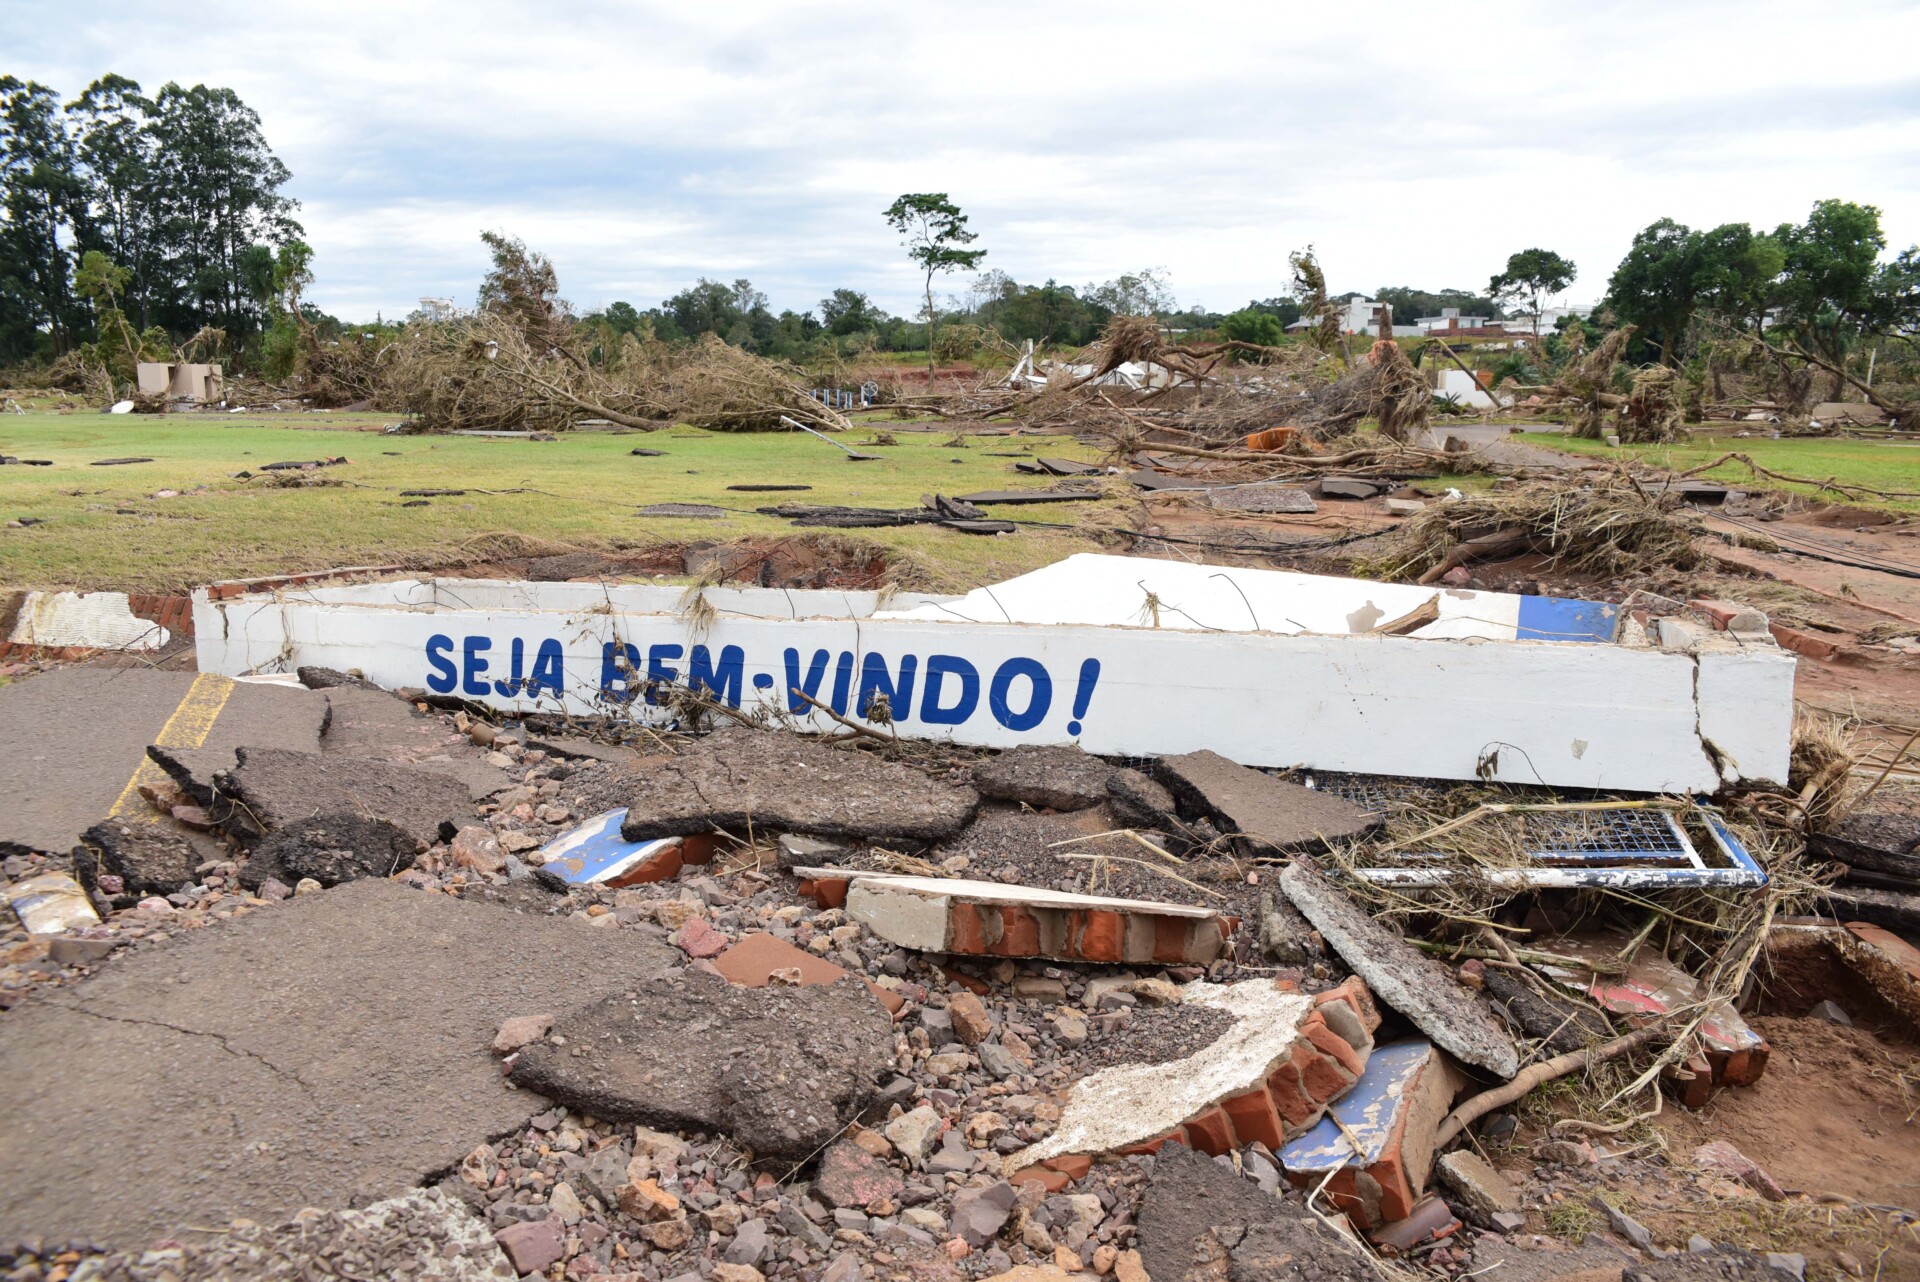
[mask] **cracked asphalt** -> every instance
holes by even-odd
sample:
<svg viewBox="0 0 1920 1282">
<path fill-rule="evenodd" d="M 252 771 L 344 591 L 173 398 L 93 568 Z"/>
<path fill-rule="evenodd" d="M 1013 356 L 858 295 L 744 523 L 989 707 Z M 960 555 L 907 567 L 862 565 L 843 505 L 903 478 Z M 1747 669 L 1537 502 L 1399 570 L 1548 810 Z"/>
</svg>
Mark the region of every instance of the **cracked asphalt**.
<svg viewBox="0 0 1920 1282">
<path fill-rule="evenodd" d="M 0 1240 L 30 1233 L 132 1247 L 191 1225 L 220 1225 L 236 1215 L 274 1223 L 307 1206 L 341 1206 L 399 1193 L 458 1163 L 475 1145 L 522 1127 L 547 1102 L 506 1084 L 488 1047 L 502 1018 L 566 1010 L 649 983 L 673 961 L 672 950 L 638 932 L 592 930 L 566 918 L 520 913 L 374 879 L 295 899 L 155 946 L 144 943 L 83 984 L 48 991 L 10 1013 L 0 1048 Z"/>
</svg>

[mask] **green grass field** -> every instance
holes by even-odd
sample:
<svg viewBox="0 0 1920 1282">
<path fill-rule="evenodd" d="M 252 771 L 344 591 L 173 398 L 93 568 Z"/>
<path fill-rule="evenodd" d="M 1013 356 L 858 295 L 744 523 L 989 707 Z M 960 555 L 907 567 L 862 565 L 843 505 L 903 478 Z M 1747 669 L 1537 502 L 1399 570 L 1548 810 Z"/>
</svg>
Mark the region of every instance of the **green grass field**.
<svg viewBox="0 0 1920 1282">
<path fill-rule="evenodd" d="M 1514 440 L 1575 453 L 1628 460 L 1683 471 L 1702 465 L 1730 452 L 1747 454 L 1760 466 L 1779 473 L 1823 481 L 1829 479 L 1884 491 L 1903 491 L 1920 495 L 1920 443 L 1913 444 L 1834 438 L 1793 438 L 1737 437 L 1730 434 L 1699 435 L 1684 444 L 1614 448 L 1603 442 L 1550 433 L 1521 433 Z M 1729 462 L 1702 475 L 1715 481 L 1800 493 L 1834 502 L 1846 502 L 1907 512 L 1920 512 L 1920 498 L 1884 500 L 1846 499 L 1813 486 L 1760 479 L 1738 462 Z"/>
<path fill-rule="evenodd" d="M 0 454 L 52 460 L 54 467 L 0 467 L 0 522 L 39 517 L 45 524 L 0 529 L 0 587 L 175 591 L 214 580 L 359 564 L 457 558 L 479 536 L 506 532 L 567 547 L 598 549 L 813 533 L 753 510 L 780 501 L 910 508 L 925 494 L 1044 486 L 1048 479 L 1012 472 L 1013 460 L 988 450 L 1092 458 L 1069 438 L 973 437 L 968 448 L 945 447 L 946 433 L 898 432 L 898 446 L 869 448 L 881 461 L 853 463 L 826 442 L 798 433 L 721 434 L 680 427 L 653 433 L 577 433 L 546 442 L 442 436 L 386 436 L 375 430 L 391 416 L 310 413 L 148 416 L 33 412 L 0 416 Z M 931 526 L 828 533 L 880 545 L 903 563 L 903 577 L 927 586 L 961 589 L 1017 574 L 1096 545 L 1075 531 L 1023 528 L 1012 536 L 975 536 Z M 351 463 L 305 474 L 344 484 L 288 489 L 232 477 L 273 462 L 345 455 Z M 1000 517 L 1071 525 L 1091 512 L 1092 503 L 999 509 Z M 707 503 L 734 509 L 722 519 L 650 518 L 633 509 L 668 501 Z M 407 508 L 401 489 L 467 489 L 474 492 Z M 739 483 L 806 484 L 812 491 L 780 494 L 730 492 Z M 148 456 L 151 463 L 93 468 L 95 459 Z M 871 436 L 864 426 L 840 437 L 854 447 Z M 664 458 L 632 457 L 636 446 L 668 451 Z M 896 430 L 899 423 L 875 419 L 877 430 Z"/>
</svg>

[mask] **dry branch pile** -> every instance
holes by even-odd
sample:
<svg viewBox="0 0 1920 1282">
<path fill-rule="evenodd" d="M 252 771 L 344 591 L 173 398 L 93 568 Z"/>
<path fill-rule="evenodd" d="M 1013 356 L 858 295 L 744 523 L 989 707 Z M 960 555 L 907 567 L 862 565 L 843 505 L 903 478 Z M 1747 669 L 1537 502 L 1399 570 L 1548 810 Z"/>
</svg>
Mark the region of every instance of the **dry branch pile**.
<svg viewBox="0 0 1920 1282">
<path fill-rule="evenodd" d="M 1623 474 L 1605 480 L 1576 485 L 1561 481 L 1538 482 L 1432 505 L 1394 530 L 1384 551 L 1364 563 L 1365 572 L 1384 579 L 1430 582 L 1456 566 L 1530 553 L 1545 554 L 1559 567 L 1611 575 L 1687 570 L 1704 563 L 1694 541 L 1705 532 L 1699 518 L 1669 495 L 1651 495 Z"/>
</svg>

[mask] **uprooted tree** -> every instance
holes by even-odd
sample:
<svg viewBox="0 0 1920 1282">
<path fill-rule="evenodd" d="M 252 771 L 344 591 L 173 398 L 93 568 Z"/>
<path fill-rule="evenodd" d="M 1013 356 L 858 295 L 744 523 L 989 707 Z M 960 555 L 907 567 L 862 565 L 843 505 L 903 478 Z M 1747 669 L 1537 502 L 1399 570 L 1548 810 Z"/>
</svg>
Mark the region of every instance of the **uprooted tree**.
<svg viewBox="0 0 1920 1282">
<path fill-rule="evenodd" d="M 832 430 L 848 427 L 845 418 L 813 399 L 795 369 L 730 346 L 710 335 L 691 344 L 667 343 L 645 326 L 611 340 L 601 328 L 583 324 L 560 293 L 558 274 L 550 260 L 504 232 L 482 234 L 493 260 L 473 313 L 454 318 L 419 315 L 391 342 L 367 342 L 350 335 L 329 343 L 302 320 L 302 350 L 294 366 L 299 392 L 340 403 L 365 397 L 385 409 L 411 413 L 417 430 L 565 430 L 586 417 L 647 431 L 677 422 L 722 430 L 773 430 L 783 416 Z M 286 277 L 286 311 L 299 318 L 298 290 L 307 277 L 296 268 Z"/>
</svg>

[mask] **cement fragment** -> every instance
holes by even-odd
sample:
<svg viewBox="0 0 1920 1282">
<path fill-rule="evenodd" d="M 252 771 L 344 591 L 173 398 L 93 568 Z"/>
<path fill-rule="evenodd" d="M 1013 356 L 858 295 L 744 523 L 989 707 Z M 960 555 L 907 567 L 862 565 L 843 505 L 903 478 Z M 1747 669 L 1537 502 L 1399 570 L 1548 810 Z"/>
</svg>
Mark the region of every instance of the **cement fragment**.
<svg viewBox="0 0 1920 1282">
<path fill-rule="evenodd" d="M 1436 1044 L 1464 1062 L 1484 1069 L 1504 1080 L 1518 1072 L 1518 1055 L 1513 1042 L 1484 1003 L 1456 981 L 1446 967 L 1419 952 L 1396 933 L 1369 916 L 1306 860 L 1295 860 L 1279 879 L 1284 893 L 1380 1001 L 1401 1013 Z"/>
</svg>

